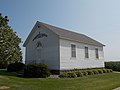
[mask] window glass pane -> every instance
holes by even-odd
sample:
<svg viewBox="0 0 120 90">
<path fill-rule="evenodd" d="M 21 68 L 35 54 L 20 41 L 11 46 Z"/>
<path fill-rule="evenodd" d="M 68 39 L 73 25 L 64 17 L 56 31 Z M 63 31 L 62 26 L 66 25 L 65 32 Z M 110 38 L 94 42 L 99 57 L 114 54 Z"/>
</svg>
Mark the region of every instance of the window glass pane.
<svg viewBox="0 0 120 90">
<path fill-rule="evenodd" d="M 96 47 L 95 51 L 95 55 L 97 59 L 99 58 L 98 49 Z"/>
<path fill-rule="evenodd" d="M 72 44 L 71 45 L 71 57 L 76 57 L 76 45 Z"/>
<path fill-rule="evenodd" d="M 85 58 L 89 58 L 88 49 L 88 47 L 85 47 Z"/>
</svg>

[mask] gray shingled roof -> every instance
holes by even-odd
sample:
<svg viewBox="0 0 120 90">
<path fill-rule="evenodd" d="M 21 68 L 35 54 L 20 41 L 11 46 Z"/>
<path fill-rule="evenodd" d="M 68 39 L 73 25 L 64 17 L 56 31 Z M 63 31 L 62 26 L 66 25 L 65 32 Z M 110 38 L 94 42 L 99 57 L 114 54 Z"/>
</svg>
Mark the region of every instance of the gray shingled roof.
<svg viewBox="0 0 120 90">
<path fill-rule="evenodd" d="M 91 45 L 100 46 L 101 47 L 102 46 L 106 46 L 101 43 L 83 34 L 78 33 L 74 32 L 64 29 L 60 28 L 50 25 L 37 21 L 38 25 L 42 26 L 40 25 L 42 25 L 55 33 L 61 38 L 69 40 L 78 42 L 87 44 Z M 23 46 L 25 46 L 27 45 L 25 45 L 26 41 Z M 28 39 L 28 38 L 27 37 L 27 39 Z"/>
<path fill-rule="evenodd" d="M 50 25 L 40 22 L 38 23 L 41 24 L 48 28 L 54 32 L 58 35 L 59 35 L 60 38 L 62 38 L 70 40 L 79 42 L 92 45 L 99 46 L 106 46 L 101 43 L 83 34 L 78 33 L 70 31 L 60 28 Z"/>
</svg>

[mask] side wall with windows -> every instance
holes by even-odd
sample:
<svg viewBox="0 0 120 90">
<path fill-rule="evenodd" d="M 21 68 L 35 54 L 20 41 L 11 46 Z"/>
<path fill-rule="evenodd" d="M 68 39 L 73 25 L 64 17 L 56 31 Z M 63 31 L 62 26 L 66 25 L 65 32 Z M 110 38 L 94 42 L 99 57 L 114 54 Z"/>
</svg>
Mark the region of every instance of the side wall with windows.
<svg viewBox="0 0 120 90">
<path fill-rule="evenodd" d="M 61 39 L 59 40 L 60 48 L 60 70 L 65 70 L 74 69 L 78 68 L 77 69 L 94 68 L 99 68 L 104 67 L 104 58 L 103 47 L 101 47 L 90 45 L 85 44 L 77 42 L 75 42 L 63 39 Z M 76 45 L 76 57 L 72 57 L 71 50 L 71 44 L 74 45 Z M 88 47 L 88 52 L 89 58 L 85 58 L 85 47 Z M 98 50 L 98 54 L 99 58 L 97 60 L 95 51 L 96 47 Z"/>
</svg>

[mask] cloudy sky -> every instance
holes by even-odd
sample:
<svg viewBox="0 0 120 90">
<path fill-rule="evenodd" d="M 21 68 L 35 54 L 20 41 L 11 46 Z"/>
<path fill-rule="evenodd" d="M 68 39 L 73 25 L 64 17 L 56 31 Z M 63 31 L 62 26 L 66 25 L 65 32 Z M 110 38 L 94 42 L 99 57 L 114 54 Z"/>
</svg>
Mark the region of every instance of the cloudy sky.
<svg viewBox="0 0 120 90">
<path fill-rule="evenodd" d="M 22 39 L 23 42 L 24 42 L 30 32 L 36 21 L 39 21 L 53 25 L 63 28 L 73 31 L 85 34 L 97 40 L 106 45 L 104 48 L 105 58 L 105 60 L 120 60 L 120 0 L 1 0 L 0 3 L 0 13 L 1 13 L 8 16 L 10 21 L 9 24 L 17 33 Z M 21 46 L 23 53 L 23 57 L 26 55 L 24 54 L 25 50 L 22 45 L 23 43 L 20 46 Z"/>
</svg>

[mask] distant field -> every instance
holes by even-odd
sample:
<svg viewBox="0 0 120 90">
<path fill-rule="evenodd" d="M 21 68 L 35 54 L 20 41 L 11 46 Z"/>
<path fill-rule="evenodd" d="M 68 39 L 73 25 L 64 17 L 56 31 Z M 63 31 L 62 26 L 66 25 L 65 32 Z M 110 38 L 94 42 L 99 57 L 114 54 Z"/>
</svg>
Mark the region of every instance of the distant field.
<svg viewBox="0 0 120 90">
<path fill-rule="evenodd" d="M 120 86 L 120 73 L 110 73 L 95 75 L 88 76 L 77 78 L 65 78 L 67 79 L 61 78 L 56 78 L 58 79 L 54 78 L 55 79 L 51 78 L 44 79 L 38 78 L 22 78 L 14 76 L 14 74 L 7 73 L 7 72 L 3 70 L 1 71 L 0 72 L 0 87 L 4 86 L 11 87 L 7 90 L 111 90 L 115 88 Z"/>
</svg>

